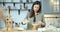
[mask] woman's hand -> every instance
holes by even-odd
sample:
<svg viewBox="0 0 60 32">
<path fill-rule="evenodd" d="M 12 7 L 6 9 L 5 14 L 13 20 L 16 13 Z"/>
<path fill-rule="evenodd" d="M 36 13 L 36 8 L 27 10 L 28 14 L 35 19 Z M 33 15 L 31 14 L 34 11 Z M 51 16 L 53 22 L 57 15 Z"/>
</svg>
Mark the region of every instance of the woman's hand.
<svg viewBox="0 0 60 32">
<path fill-rule="evenodd" d="M 28 22 L 27 19 L 24 19 L 22 22 L 22 24 L 26 24 Z"/>
<path fill-rule="evenodd" d="M 42 27 L 45 27 L 45 23 L 44 23 L 40 21 L 38 24 L 39 25 Z"/>
</svg>

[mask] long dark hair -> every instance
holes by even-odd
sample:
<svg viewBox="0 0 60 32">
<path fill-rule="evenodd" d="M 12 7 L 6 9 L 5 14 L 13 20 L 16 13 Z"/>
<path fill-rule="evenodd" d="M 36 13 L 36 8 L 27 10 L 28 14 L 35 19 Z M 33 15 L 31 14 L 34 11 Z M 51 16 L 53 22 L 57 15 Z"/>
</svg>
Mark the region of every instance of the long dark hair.
<svg viewBox="0 0 60 32">
<path fill-rule="evenodd" d="M 30 18 L 35 16 L 34 10 L 33 9 L 34 5 L 39 5 L 40 8 L 39 9 L 37 12 L 37 13 L 41 13 L 41 2 L 39 1 L 37 1 L 33 3 L 32 8 L 30 12 L 30 17 L 29 15 Z"/>
</svg>

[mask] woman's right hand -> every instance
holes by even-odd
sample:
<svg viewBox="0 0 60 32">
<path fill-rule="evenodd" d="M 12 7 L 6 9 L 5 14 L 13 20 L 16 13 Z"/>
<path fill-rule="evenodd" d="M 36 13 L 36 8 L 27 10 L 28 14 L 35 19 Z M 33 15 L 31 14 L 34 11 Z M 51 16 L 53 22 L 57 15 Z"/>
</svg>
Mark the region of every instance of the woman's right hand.
<svg viewBox="0 0 60 32">
<path fill-rule="evenodd" d="M 27 19 L 24 19 L 22 22 L 22 24 L 27 24 L 28 20 L 27 22 Z"/>
</svg>

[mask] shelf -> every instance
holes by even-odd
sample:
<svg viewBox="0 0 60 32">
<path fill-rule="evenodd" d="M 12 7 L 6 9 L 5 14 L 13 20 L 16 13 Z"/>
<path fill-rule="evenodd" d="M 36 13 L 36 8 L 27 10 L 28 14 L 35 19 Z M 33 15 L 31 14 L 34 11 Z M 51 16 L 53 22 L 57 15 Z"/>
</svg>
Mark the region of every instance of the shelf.
<svg viewBox="0 0 60 32">
<path fill-rule="evenodd" d="M 24 4 L 24 2 L 0 2 L 0 4 L 4 3 L 8 4 L 12 3 L 19 4 Z M 25 4 L 32 4 L 34 2 L 25 2 Z"/>
<path fill-rule="evenodd" d="M 28 11 L 30 9 L 10 9 L 11 11 L 15 10 L 19 11 L 17 10 L 24 11 Z M 5 9 L 3 10 L 7 10 L 9 9 Z"/>
</svg>

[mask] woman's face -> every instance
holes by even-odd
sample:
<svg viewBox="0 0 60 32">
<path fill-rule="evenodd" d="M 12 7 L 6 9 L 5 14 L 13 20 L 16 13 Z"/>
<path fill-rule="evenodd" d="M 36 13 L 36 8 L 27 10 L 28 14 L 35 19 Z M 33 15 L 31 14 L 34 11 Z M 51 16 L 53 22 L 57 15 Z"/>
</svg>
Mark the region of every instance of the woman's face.
<svg viewBox="0 0 60 32">
<path fill-rule="evenodd" d="M 34 12 L 35 12 L 39 11 L 39 7 L 40 9 L 39 5 L 36 4 L 36 6 L 35 4 L 33 8 Z"/>
</svg>

